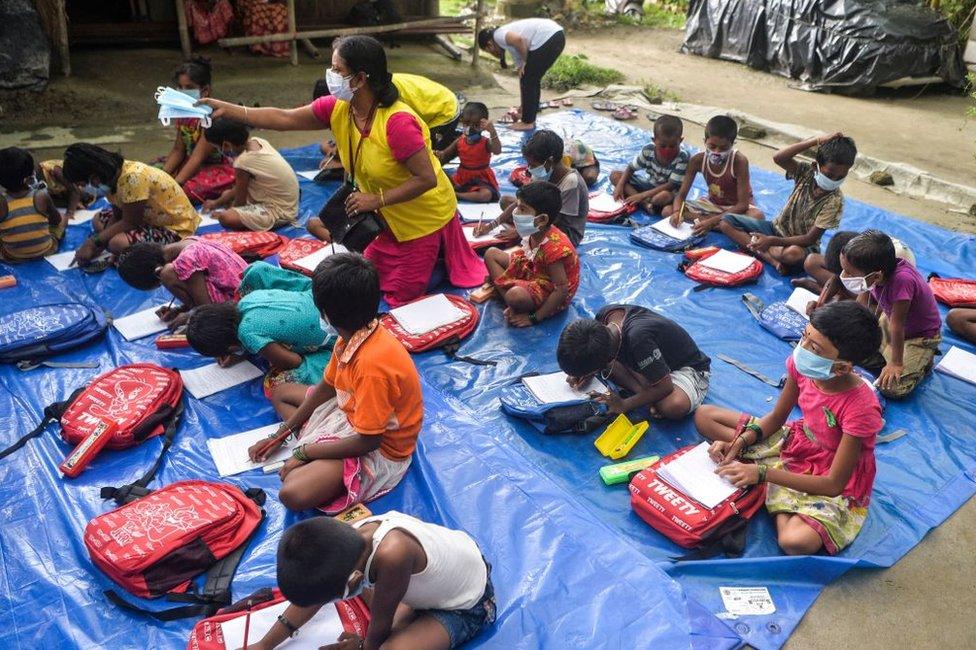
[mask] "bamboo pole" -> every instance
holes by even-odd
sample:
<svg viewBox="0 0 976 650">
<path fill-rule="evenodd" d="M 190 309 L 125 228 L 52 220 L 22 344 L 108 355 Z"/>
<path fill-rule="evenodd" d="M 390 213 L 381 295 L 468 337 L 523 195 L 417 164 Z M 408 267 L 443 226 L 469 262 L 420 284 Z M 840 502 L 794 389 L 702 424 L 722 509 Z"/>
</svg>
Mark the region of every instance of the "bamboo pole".
<svg viewBox="0 0 976 650">
<path fill-rule="evenodd" d="M 71 73 L 70 53 L 69 46 L 67 22 L 67 13 L 65 4 L 65 0 L 57 0 L 55 7 L 57 15 L 56 21 L 57 29 L 56 39 L 58 46 L 63 76 L 68 77 Z"/>
<path fill-rule="evenodd" d="M 184 59 L 189 59 L 192 54 L 192 46 L 189 35 L 185 10 L 184 0 L 174 0 L 177 17 L 178 28 L 181 48 Z"/>
<path fill-rule="evenodd" d="M 387 25 L 360 27 L 338 28 L 296 32 L 292 34 L 287 33 L 225 38 L 218 40 L 219 47 L 230 47 L 243 46 L 264 43 L 289 41 L 297 39 L 311 39 L 366 34 L 384 33 L 419 27 L 451 24 L 458 21 L 453 18 L 440 17 L 401 22 Z"/>
<path fill-rule="evenodd" d="M 478 69 L 480 64 L 480 48 L 478 40 L 478 35 L 481 29 L 484 12 L 484 0 L 478 0 L 477 4 L 474 27 L 474 44 L 472 49 L 473 55 L 471 64 L 473 68 Z"/>
<path fill-rule="evenodd" d="M 298 65 L 298 44 L 296 38 L 297 25 L 296 20 L 295 0 L 288 0 L 287 4 L 288 22 L 288 28 L 290 33 L 291 43 L 291 63 L 294 67 Z"/>
</svg>

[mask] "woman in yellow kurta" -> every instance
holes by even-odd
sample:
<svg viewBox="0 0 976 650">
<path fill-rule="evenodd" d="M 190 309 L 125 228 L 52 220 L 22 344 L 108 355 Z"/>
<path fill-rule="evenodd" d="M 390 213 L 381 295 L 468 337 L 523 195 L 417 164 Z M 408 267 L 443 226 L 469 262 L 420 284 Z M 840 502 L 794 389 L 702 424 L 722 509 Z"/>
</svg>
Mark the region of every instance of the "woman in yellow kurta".
<svg viewBox="0 0 976 650">
<path fill-rule="evenodd" d="M 81 265 L 86 264 L 105 248 L 116 255 L 135 243 L 144 242 L 165 244 L 173 243 L 193 234 L 199 224 L 200 218 L 180 186 L 174 179 L 163 171 L 139 162 L 124 160 L 121 156 L 91 144 L 80 143 L 69 146 L 65 152 L 62 174 L 66 181 L 76 186 L 85 186 L 81 191 L 96 196 L 105 196 L 114 208 L 110 211 L 104 212 L 93 220 L 94 235 L 83 243 L 76 252 L 75 259 Z"/>
<path fill-rule="evenodd" d="M 311 130 L 326 127 L 332 129 L 340 157 L 356 188 L 345 203 L 349 216 L 376 210 L 384 221 L 385 229 L 366 249 L 364 255 L 377 266 L 385 300 L 394 307 L 424 295 L 439 256 L 443 254 L 449 279 L 456 287 L 478 286 L 486 275 L 485 267 L 466 242 L 456 214 L 457 204 L 452 186 L 432 152 L 428 128 L 411 108 L 403 103 L 386 67 L 386 56 L 379 42 L 368 36 L 342 38 L 333 52 L 332 65 L 327 74 L 331 94 L 298 109 L 261 108 L 249 109 L 213 99 L 204 99 L 199 102 L 214 107 L 214 117 L 228 117 L 259 128 L 278 130 Z"/>
</svg>

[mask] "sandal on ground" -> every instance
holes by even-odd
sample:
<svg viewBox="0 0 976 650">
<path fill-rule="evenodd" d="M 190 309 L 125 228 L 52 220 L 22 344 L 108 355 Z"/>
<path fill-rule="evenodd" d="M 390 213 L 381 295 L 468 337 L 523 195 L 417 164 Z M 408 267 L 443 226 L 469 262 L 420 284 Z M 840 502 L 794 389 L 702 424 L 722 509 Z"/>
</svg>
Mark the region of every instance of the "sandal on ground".
<svg viewBox="0 0 976 650">
<path fill-rule="evenodd" d="M 628 107 L 620 107 L 612 113 L 612 117 L 618 120 L 630 120 L 636 118 L 637 114 L 632 110 Z"/>
<path fill-rule="evenodd" d="M 611 112 L 617 110 L 622 107 L 612 102 L 599 101 L 592 103 L 592 108 L 599 111 L 606 111 Z"/>
</svg>

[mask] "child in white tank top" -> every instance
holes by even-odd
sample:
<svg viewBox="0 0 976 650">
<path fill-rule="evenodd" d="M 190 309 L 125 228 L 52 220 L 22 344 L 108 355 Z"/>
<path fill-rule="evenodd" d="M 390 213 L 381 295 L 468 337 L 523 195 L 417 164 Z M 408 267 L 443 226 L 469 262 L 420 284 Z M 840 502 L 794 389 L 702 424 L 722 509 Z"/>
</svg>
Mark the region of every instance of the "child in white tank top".
<svg viewBox="0 0 976 650">
<path fill-rule="evenodd" d="M 402 513 L 393 511 L 348 525 L 325 516 L 299 522 L 286 531 L 279 545 L 277 575 L 279 588 L 291 604 L 264 638 L 252 648 L 270 649 L 288 639 L 326 603 L 362 594 L 370 607 L 371 617 L 365 640 L 345 633 L 333 647 L 338 650 L 377 649 L 388 640 L 409 647 L 446 650 L 464 644 L 494 622 L 496 614 L 490 567 L 483 558 L 476 542 L 466 533 L 422 521 Z"/>
</svg>

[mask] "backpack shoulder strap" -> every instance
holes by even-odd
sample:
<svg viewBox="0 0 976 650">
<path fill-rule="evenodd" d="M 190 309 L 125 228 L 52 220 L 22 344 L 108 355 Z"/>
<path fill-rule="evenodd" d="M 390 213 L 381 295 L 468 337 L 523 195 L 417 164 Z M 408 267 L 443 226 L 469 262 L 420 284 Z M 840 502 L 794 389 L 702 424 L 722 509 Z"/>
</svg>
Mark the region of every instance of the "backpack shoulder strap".
<svg viewBox="0 0 976 650">
<path fill-rule="evenodd" d="M 147 486 L 155 477 L 161 466 L 164 457 L 172 445 L 176 430 L 182 418 L 184 407 L 182 398 L 171 413 L 163 435 L 163 445 L 155 461 L 148 471 L 139 479 L 133 483 L 118 487 L 109 486 L 101 488 L 100 494 L 102 499 L 114 499 L 120 506 L 147 495 L 150 491 Z"/>
<path fill-rule="evenodd" d="M 473 365 L 488 366 L 493 366 L 498 365 L 496 361 L 478 359 L 473 357 L 458 354 L 460 346 L 460 337 L 454 336 L 445 341 L 441 346 L 446 356 L 452 361 L 462 361 Z"/>
<path fill-rule="evenodd" d="M 25 446 L 30 439 L 40 436 L 48 425 L 59 420 L 64 413 L 71 404 L 81 393 L 85 388 L 84 386 L 77 389 L 65 400 L 60 402 L 56 402 L 46 406 L 43 413 L 44 417 L 37 427 L 23 436 L 11 445 L 0 451 L 0 460 L 15 452 Z"/>
</svg>

